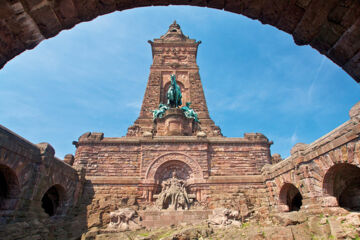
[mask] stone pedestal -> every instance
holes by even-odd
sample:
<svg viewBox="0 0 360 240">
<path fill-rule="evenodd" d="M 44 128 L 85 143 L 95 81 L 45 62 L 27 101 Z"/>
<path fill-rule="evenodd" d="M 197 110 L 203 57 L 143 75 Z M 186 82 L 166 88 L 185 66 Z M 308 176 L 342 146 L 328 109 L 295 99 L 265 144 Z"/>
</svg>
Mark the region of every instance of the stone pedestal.
<svg viewBox="0 0 360 240">
<path fill-rule="evenodd" d="M 207 219 L 212 214 L 212 210 L 188 210 L 182 211 L 161 210 L 157 211 L 142 211 L 138 212 L 142 219 L 141 225 L 150 228 L 155 228 L 174 225 L 178 225 L 182 223 L 186 223 L 193 224 L 198 223 Z"/>
<path fill-rule="evenodd" d="M 164 117 L 156 120 L 156 135 L 159 136 L 189 136 L 193 135 L 194 120 L 186 118 L 182 110 L 178 108 L 171 108 L 166 111 L 166 112 Z"/>
</svg>

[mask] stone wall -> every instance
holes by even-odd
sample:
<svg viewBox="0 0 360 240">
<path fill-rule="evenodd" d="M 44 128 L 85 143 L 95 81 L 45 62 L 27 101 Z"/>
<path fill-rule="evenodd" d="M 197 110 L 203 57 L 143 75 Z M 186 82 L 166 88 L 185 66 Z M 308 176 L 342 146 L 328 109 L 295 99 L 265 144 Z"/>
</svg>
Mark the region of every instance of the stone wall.
<svg viewBox="0 0 360 240">
<path fill-rule="evenodd" d="M 82 193 L 82 179 L 81 170 L 77 171 L 67 164 L 53 156 L 55 152 L 51 145 L 46 143 L 42 143 L 35 145 L 20 137 L 4 127 L 0 125 L 0 182 L 1 186 L 0 201 L 0 233 L 1 239 L 75 239 L 81 236 L 82 231 L 86 230 L 86 217 L 73 217 L 81 212 L 80 198 Z M 50 199 L 56 195 L 56 199 Z M 50 205 L 48 201 L 52 201 Z"/>
<path fill-rule="evenodd" d="M 137 209 L 146 209 L 154 202 L 153 195 L 159 193 L 159 187 L 162 180 L 169 178 L 172 171 L 176 171 L 180 178 L 189 179 L 189 190 L 191 194 L 195 194 L 198 205 L 210 209 L 221 207 L 229 207 L 241 211 L 244 218 L 254 215 L 255 211 L 268 211 L 263 206 L 268 206 L 266 193 L 260 169 L 266 164 L 270 163 L 270 152 L 269 148 L 271 144 L 266 137 L 261 134 L 245 134 L 245 138 L 203 137 L 184 136 L 168 137 L 138 137 L 106 138 L 100 133 L 86 133 L 78 139 L 74 166 L 83 167 L 86 174 L 87 183 L 84 191 L 85 195 L 90 195 L 87 216 L 88 220 L 88 227 L 100 227 L 109 223 L 110 212 L 121 207 L 131 207 Z"/>
<path fill-rule="evenodd" d="M 123 10 L 138 7 L 158 5 L 191 5 L 215 8 L 243 15 L 253 19 L 257 19 L 264 24 L 269 24 L 292 35 L 296 44 L 301 45 L 309 44 L 341 67 L 357 81 L 360 81 L 360 67 L 358 63 L 360 56 L 359 36 L 360 32 L 360 3 L 356 0 L 343 1 L 339 0 L 295 1 L 297 0 L 285 1 L 266 0 L 262 1 L 242 1 L 234 0 L 224 1 L 220 0 L 210 1 L 164 1 L 156 2 L 147 0 L 139 1 L 105 1 L 96 0 L 92 1 L 64 0 L 54 2 L 46 0 L 38 1 L 1 1 L 0 6 L 0 67 L 4 66 L 9 60 L 27 49 L 31 49 L 38 45 L 42 40 L 56 36 L 60 31 L 71 28 L 81 22 L 91 20 L 98 16 L 118 10 Z"/>
<path fill-rule="evenodd" d="M 270 202 L 270 208 L 274 210 L 285 211 L 289 211 L 289 192 L 291 188 L 295 187 L 302 197 L 302 209 L 311 209 L 322 207 L 332 207 L 341 206 L 350 209 L 354 209 L 360 207 L 354 205 L 354 201 L 360 197 L 358 185 L 360 173 L 360 126 L 359 122 L 360 112 L 360 102 L 350 110 L 350 120 L 346 122 L 326 135 L 310 144 L 297 144 L 292 148 L 290 157 L 272 166 L 267 165 L 263 169 L 263 175 L 264 175 Z"/>
</svg>

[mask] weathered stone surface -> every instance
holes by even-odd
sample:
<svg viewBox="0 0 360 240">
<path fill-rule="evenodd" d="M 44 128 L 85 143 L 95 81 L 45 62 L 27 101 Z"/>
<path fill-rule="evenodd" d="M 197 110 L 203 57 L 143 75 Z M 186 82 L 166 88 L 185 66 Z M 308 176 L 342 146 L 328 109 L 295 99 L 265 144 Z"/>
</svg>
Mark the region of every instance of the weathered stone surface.
<svg viewBox="0 0 360 240">
<path fill-rule="evenodd" d="M 113 212 L 110 212 L 110 222 L 108 226 L 108 229 L 120 231 L 126 231 L 130 230 L 131 231 L 141 229 L 140 220 L 137 213 L 134 209 L 128 208 L 122 208 L 124 209 L 119 209 Z"/>
<path fill-rule="evenodd" d="M 341 65 L 341 66 L 346 64 L 351 58 L 355 56 L 355 54 L 359 51 L 360 47 L 360 42 L 358 41 L 360 38 L 360 19 L 356 19 L 358 20 L 350 27 L 349 27 L 329 52 L 328 55 L 334 62 Z M 355 76 L 355 72 L 351 74 Z"/>
<path fill-rule="evenodd" d="M 281 225 L 286 226 L 291 225 L 295 225 L 303 223 L 307 220 L 307 217 L 305 213 L 303 212 L 298 212 L 294 211 L 296 212 L 278 213 L 273 215 L 274 221 L 279 223 Z"/>
<path fill-rule="evenodd" d="M 240 218 L 240 212 L 236 210 L 232 210 L 224 208 L 216 208 L 218 209 L 214 209 L 212 215 L 209 216 L 208 223 L 211 225 L 222 227 L 224 227 L 230 225 L 234 225 L 239 226 L 241 225 Z"/>
<path fill-rule="evenodd" d="M 347 33 L 360 14 L 360 5 L 359 1 L 349 0 L 345 1 L 341 0 L 321 1 L 299 0 L 279 1 L 265 0 L 244 0 L 240 1 L 234 0 L 229 1 L 217 0 L 206 1 L 202 0 L 194 1 L 182 1 L 160 0 L 150 1 L 104 0 L 65 0 L 50 2 L 44 0 L 34 1 L 3 1 L 0 9 L 0 20 L 6 20 L 7 28 L 11 29 L 10 33 L 15 39 L 5 42 L 9 47 L 0 49 L 4 58 L 0 63 L 1 68 L 8 61 L 25 50 L 33 48 L 46 37 L 53 37 L 61 30 L 68 29 L 81 22 L 91 20 L 98 16 L 118 10 L 123 10 L 137 7 L 175 4 L 212 7 L 241 14 L 274 26 L 286 32 L 293 34 L 296 44 L 310 44 L 324 54 L 340 36 L 340 41 L 331 52 L 326 54 L 332 60 L 342 66 L 356 53 L 350 54 L 341 50 L 352 46 L 341 41 L 340 33 Z M 358 71 L 352 69 L 356 65 L 349 65 L 345 70 L 356 79 L 360 79 Z"/>
<path fill-rule="evenodd" d="M 280 154 L 276 153 L 271 156 L 271 160 L 272 164 L 273 164 L 277 163 L 283 160 Z"/>
<path fill-rule="evenodd" d="M 76 170 L 54 157 L 55 150 L 47 143 L 43 143 L 36 145 L 28 142 L 0 125 L 0 176 L 6 178 L 7 184 L 8 194 L 1 195 L 0 199 L 0 235 L 2 239 L 64 239 L 68 238 L 68 232 L 72 232 L 72 236 L 79 237 L 86 228 L 86 220 L 84 215 L 81 217 L 75 217 L 81 210 L 78 205 L 81 197 L 82 187 L 82 182 Z M 57 191 L 58 197 L 57 204 L 51 206 L 42 204 L 49 189 L 53 189 Z M 51 213 L 55 217 L 48 217 Z M 71 230 L 74 225 L 76 228 Z M 48 208 L 52 209 L 52 213 Z"/>
<path fill-rule="evenodd" d="M 296 3 L 300 1 L 294 0 L 289 0 L 287 5 L 281 14 L 281 16 L 276 26 L 279 29 L 291 34 L 294 30 L 304 14 L 305 10 Z"/>
<path fill-rule="evenodd" d="M 201 42 L 191 39 L 183 34 L 178 24 L 175 22 L 169 26 L 169 31 L 159 38 L 148 42 L 151 44 L 153 56 L 153 62 L 139 117 L 135 122 L 128 130 L 127 136 L 142 136 L 145 132 L 149 132 L 156 136 L 182 135 L 191 136 L 195 136 L 197 132 L 201 131 L 205 132 L 209 136 L 221 136 L 221 131 L 219 127 L 215 126 L 209 115 L 203 90 L 199 74 L 199 69 L 196 62 L 197 51 L 198 47 Z M 167 104 L 167 94 L 170 84 L 170 75 L 175 73 L 177 85 L 180 87 L 182 95 L 182 106 L 185 106 L 186 102 L 191 102 L 191 106 L 198 115 L 201 125 L 190 119 L 186 118 L 183 113 L 178 109 L 171 109 L 167 110 L 163 118 L 159 118 L 153 121 L 152 110 L 158 109 L 159 104 Z M 183 118 L 179 118 L 176 114 L 183 115 Z"/>
<path fill-rule="evenodd" d="M 73 165 L 74 161 L 74 156 L 71 154 L 67 154 L 66 156 L 65 154 L 64 161 L 64 162 L 70 165 L 71 167 Z"/>
<path fill-rule="evenodd" d="M 270 148 L 271 142 L 261 133 L 246 133 L 243 138 L 224 138 L 208 116 L 206 105 L 197 106 L 206 127 L 190 136 L 158 136 L 145 112 L 136 122 L 130 135 L 120 138 L 105 138 L 103 133 L 84 133 L 75 144 L 76 151 L 73 169 L 72 165 L 73 155 L 67 155 L 64 162 L 54 157 L 55 151 L 47 142 L 35 145 L 16 135 L 4 127 L 0 127 L 0 183 L 5 187 L 0 196 L 0 235 L 8 239 L 78 239 L 83 234 L 82 239 L 93 239 L 102 234 L 108 224 L 113 225 L 113 231 L 136 229 L 140 223 L 150 228 L 156 228 L 165 225 L 193 224 L 208 219 L 212 209 L 223 208 L 213 222 L 224 226 L 230 221 L 238 227 L 226 233 L 220 232 L 220 239 L 233 239 L 243 234 L 253 239 L 301 239 L 299 232 L 304 231 L 306 236 L 317 236 L 326 239 L 332 236 L 339 238 L 355 238 L 360 226 L 359 214 L 348 214 L 359 209 L 360 189 L 358 185 L 360 173 L 360 124 L 358 120 L 359 108 L 358 103 L 348 112 L 351 119 L 329 133 L 310 144 L 297 144 L 292 148 L 290 157 L 271 165 Z M 144 104 L 150 107 L 153 93 L 161 100 L 164 87 L 161 83 L 169 73 L 167 67 L 181 67 L 179 74 L 184 83 L 183 88 L 193 88 L 198 90 L 183 96 L 205 105 L 200 78 L 197 71 L 181 74 L 189 70 L 186 65 L 196 66 L 195 49 L 164 48 L 163 41 L 170 45 L 182 39 L 194 48 L 194 41 L 171 31 L 153 43 L 154 59 L 154 78 L 150 77 Z M 153 210 L 155 200 L 162 192 L 162 184 L 168 182 L 172 172 L 176 173 L 182 183 L 181 190 L 170 196 L 180 202 L 181 197 L 191 199 L 194 209 L 187 210 L 181 206 L 174 211 Z M 182 238 L 207 236 L 211 233 L 180 229 L 173 237 Z M 263 1 L 257 7 L 242 10 L 254 15 L 267 12 L 270 20 L 279 19 L 274 12 L 261 9 Z M 243 230 L 252 221 L 264 223 L 251 233 Z M 34 1 L 29 1 L 28 12 L 36 11 L 45 7 Z M 338 8 L 331 18 L 337 22 L 348 14 Z M 9 42 L 14 37 L 4 21 L 4 39 Z M 307 5 L 307 1 L 298 1 L 297 6 L 313 7 L 313 2 Z M 143 221 L 133 222 L 136 210 Z M 251 1 L 239 3 L 245 8 Z M 113 1 L 106 1 L 105 6 L 113 5 Z M 312 17 L 318 22 L 317 17 L 308 15 L 306 22 Z M 105 11 L 107 7 L 101 6 L 98 11 Z M 332 43 L 335 38 L 324 37 Z M 98 7 L 97 1 L 88 3 Z M 344 33 L 355 37 L 356 33 Z M 164 201 L 170 205 L 176 201 Z M 152 136 L 143 136 L 148 131 Z M 293 211 L 288 213 L 278 213 L 282 211 Z M 49 22 L 44 31 L 53 23 Z M 19 15 L 24 14 L 20 8 Z M 282 157 L 274 155 L 273 159 Z"/>
<path fill-rule="evenodd" d="M 360 102 L 359 102 L 356 104 L 350 109 L 349 114 L 350 118 L 353 120 L 358 119 L 360 116 Z"/>
<path fill-rule="evenodd" d="M 307 7 L 305 12 L 301 20 L 297 26 L 293 33 L 294 40 L 297 44 L 302 45 L 310 43 L 311 41 L 316 35 L 319 31 L 322 25 L 326 23 L 329 12 L 336 6 L 337 0 L 319 0 L 317 1 L 312 1 Z"/>
<path fill-rule="evenodd" d="M 360 82 L 360 76 L 359 78 L 360 70 L 360 51 L 358 51 L 349 61 L 349 62 L 345 64 L 343 68 L 358 82 Z"/>
<path fill-rule="evenodd" d="M 307 144 L 303 143 L 298 143 L 294 145 L 290 151 L 291 155 L 300 154 L 302 153 L 300 152 L 303 152 L 307 146 Z"/>
</svg>

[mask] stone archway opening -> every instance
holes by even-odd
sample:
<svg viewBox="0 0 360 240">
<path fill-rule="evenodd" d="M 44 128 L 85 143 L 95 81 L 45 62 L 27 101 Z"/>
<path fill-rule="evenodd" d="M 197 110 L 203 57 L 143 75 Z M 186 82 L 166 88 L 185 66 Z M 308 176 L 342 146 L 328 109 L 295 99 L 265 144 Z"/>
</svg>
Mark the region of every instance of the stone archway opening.
<svg viewBox="0 0 360 240">
<path fill-rule="evenodd" d="M 10 168 L 4 165 L 0 165 L 0 210 L 11 210 L 15 208 L 19 193 L 20 193 L 20 188 L 19 184 L 18 179 L 14 171 Z"/>
<path fill-rule="evenodd" d="M 354 165 L 345 163 L 335 165 L 328 170 L 324 177 L 323 188 L 325 195 L 329 195 L 336 198 L 339 206 L 353 211 L 360 211 L 360 168 Z"/>
<path fill-rule="evenodd" d="M 59 215 L 61 213 L 61 209 L 63 205 L 63 203 L 65 199 L 65 190 L 62 186 L 57 184 L 49 188 L 43 196 L 41 200 L 43 209 L 50 217 L 55 215 Z"/>
<path fill-rule="evenodd" d="M 288 206 L 288 211 L 299 211 L 302 205 L 302 196 L 299 190 L 294 185 L 289 183 L 285 183 L 281 189 L 279 199 L 280 197 L 280 202 L 283 206 L 284 205 Z"/>
</svg>

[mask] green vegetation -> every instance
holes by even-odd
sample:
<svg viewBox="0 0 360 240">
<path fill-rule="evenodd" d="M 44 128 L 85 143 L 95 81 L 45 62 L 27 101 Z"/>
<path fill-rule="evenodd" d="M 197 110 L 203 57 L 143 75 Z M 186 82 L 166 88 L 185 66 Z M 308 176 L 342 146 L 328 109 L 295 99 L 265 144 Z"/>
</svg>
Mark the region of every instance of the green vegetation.
<svg viewBox="0 0 360 240">
<path fill-rule="evenodd" d="M 360 239 L 359 235 L 356 235 L 354 239 L 353 237 L 352 240 L 360 240 Z"/>
<path fill-rule="evenodd" d="M 250 223 L 248 222 L 244 222 L 246 223 L 242 223 L 241 228 L 243 229 L 249 227 Z"/>
</svg>

